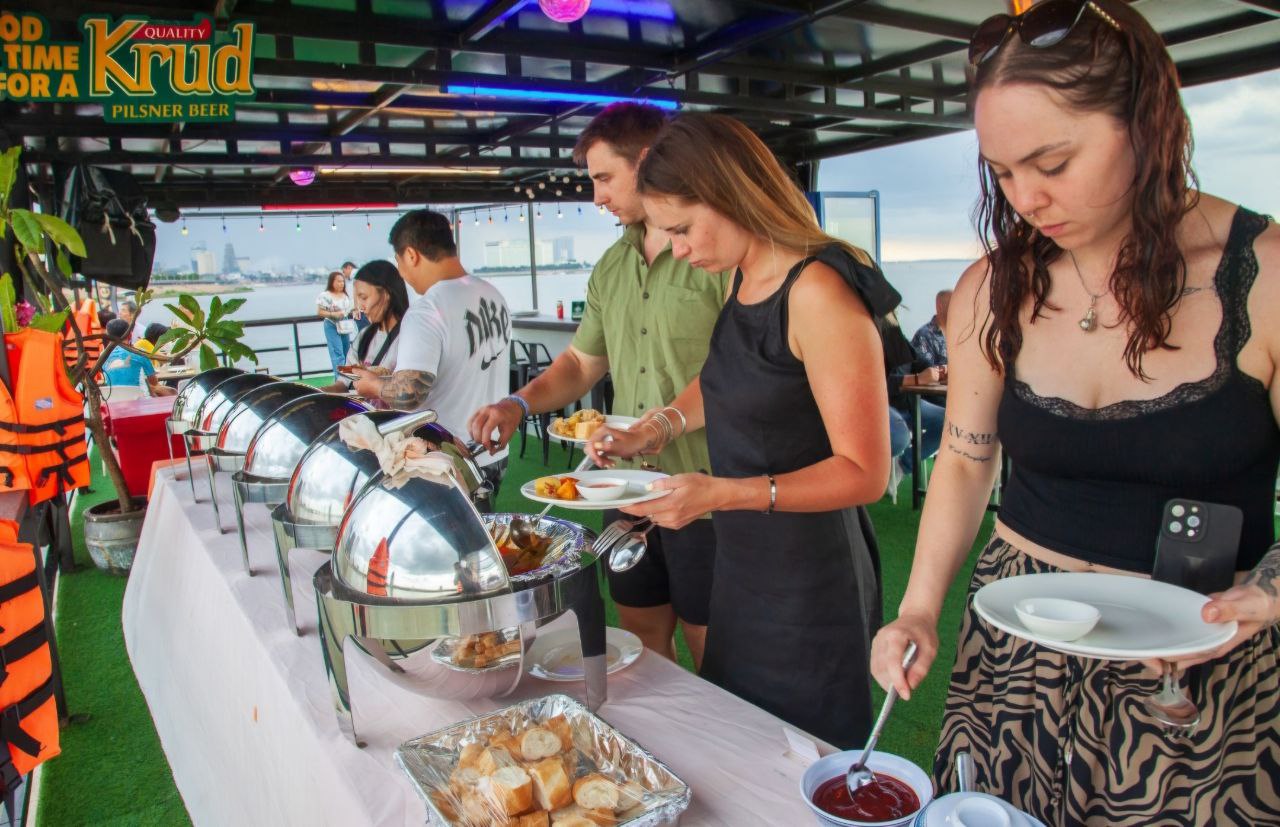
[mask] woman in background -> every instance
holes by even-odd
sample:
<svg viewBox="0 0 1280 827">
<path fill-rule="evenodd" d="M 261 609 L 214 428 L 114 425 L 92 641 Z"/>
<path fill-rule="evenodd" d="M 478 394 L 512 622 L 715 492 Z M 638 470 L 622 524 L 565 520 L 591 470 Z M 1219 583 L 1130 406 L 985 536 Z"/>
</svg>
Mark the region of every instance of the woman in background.
<svg viewBox="0 0 1280 827">
<path fill-rule="evenodd" d="M 328 352 L 336 381 L 341 380 L 336 368 L 345 363 L 350 342 L 350 335 L 354 328 L 354 321 L 350 319 L 353 306 L 351 298 L 346 292 L 345 279 L 340 271 L 333 271 L 329 275 L 325 290 L 317 296 L 317 314 L 324 319 L 323 327 L 328 348 Z"/>
<path fill-rule="evenodd" d="M 375 260 L 361 267 L 354 275 L 353 288 L 356 305 L 370 321 L 370 325 L 358 333 L 350 350 L 346 364 L 352 368 L 350 375 L 323 390 L 339 393 L 354 389 L 374 404 L 381 404 L 379 393 L 382 380 L 394 372 L 400 331 L 400 322 L 409 306 L 407 289 L 394 264 L 385 260 Z"/>
</svg>

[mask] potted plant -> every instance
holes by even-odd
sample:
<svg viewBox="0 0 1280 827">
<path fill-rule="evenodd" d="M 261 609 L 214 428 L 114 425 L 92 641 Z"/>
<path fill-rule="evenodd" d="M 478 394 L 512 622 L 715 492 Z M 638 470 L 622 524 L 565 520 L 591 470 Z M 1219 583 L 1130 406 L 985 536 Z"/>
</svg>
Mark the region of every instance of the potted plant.
<svg viewBox="0 0 1280 827">
<path fill-rule="evenodd" d="M 87 425 L 117 497 L 85 510 L 85 543 L 97 567 L 122 574 L 129 570 L 145 513 L 145 499 L 131 497 L 122 471 L 111 449 L 102 416 L 101 370 L 117 347 L 163 363 L 180 360 L 197 350 L 202 371 L 217 366 L 220 353 L 232 361 L 257 361 L 255 353 L 241 342 L 243 326 L 228 317 L 244 304 L 244 298 L 224 301 L 214 295 L 207 313 L 189 293 L 177 296 L 177 303 L 164 305 L 174 314 L 175 323 L 155 345 L 155 352 L 147 353 L 128 345 L 129 333 L 120 340 L 80 330 L 59 281 L 51 274 L 46 257 L 52 255 L 61 273 L 72 273 L 69 256 L 85 256 L 85 244 L 76 230 L 58 217 L 9 206 L 9 195 L 17 177 L 20 147 L 0 153 L 0 239 L 11 229 L 17 251 L 14 260 L 24 277 L 24 302 L 16 302 L 11 274 L 0 274 L 0 308 L 6 332 L 27 326 L 51 332 L 65 331 L 69 364 L 61 359 L 53 369 L 64 369 L 85 398 Z M 138 313 L 152 298 L 146 289 L 137 294 Z M 101 352 L 90 357 L 100 340 Z"/>
</svg>

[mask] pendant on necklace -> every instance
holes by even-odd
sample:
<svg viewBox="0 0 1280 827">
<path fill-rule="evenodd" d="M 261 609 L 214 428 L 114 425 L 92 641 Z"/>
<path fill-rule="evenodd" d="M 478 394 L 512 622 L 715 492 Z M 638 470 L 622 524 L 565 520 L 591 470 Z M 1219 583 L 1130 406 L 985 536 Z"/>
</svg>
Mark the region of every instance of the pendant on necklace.
<svg viewBox="0 0 1280 827">
<path fill-rule="evenodd" d="M 1097 326 L 1096 316 L 1094 308 L 1091 306 L 1084 317 L 1078 323 L 1083 332 L 1091 332 L 1095 330 Z"/>
</svg>

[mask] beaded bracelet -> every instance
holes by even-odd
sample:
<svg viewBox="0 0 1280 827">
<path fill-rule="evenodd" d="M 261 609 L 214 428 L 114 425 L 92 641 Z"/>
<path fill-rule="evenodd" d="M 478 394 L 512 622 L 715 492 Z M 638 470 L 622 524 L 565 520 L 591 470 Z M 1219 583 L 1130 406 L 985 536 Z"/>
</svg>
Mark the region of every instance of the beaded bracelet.
<svg viewBox="0 0 1280 827">
<path fill-rule="evenodd" d="M 527 401 L 517 395 L 513 394 L 504 398 L 504 401 L 513 401 L 521 408 L 524 417 L 530 416 L 530 408 Z"/>
</svg>

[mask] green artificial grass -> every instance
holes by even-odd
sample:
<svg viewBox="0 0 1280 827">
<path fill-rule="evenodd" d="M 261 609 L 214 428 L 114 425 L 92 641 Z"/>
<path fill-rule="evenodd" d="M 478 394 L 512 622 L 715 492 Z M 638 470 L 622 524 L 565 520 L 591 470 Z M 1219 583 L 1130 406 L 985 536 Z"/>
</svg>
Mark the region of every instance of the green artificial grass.
<svg viewBox="0 0 1280 827">
<path fill-rule="evenodd" d="M 190 824 L 124 649 L 120 613 L 126 580 L 94 570 L 83 545 L 80 511 L 108 497 L 111 487 L 95 458 L 92 494 L 80 492 L 72 521 L 77 563 L 86 568 L 60 577 L 57 635 L 70 709 L 77 721 L 62 729 L 62 753 L 44 768 L 38 827 L 73 825 L 178 825 Z M 973 555 L 948 594 L 940 631 L 941 647 L 935 667 L 909 703 L 899 703 L 879 747 L 903 756 L 927 770 L 931 769 L 964 594 L 974 559 Z M 896 506 L 886 499 L 870 507 L 882 554 L 886 616 L 894 616 L 909 574 L 919 514 L 911 509 L 909 479 L 903 482 Z M 566 472 L 582 455 L 569 455 L 560 444 L 550 447 L 548 467 L 541 464 L 541 442 L 530 436 L 524 459 L 519 457 L 520 439 L 513 439 L 509 470 L 496 504 L 499 511 L 528 511 L 530 505 L 518 492 L 521 484 L 540 475 Z M 552 513 L 600 530 L 600 514 L 552 509 Z M 686 668 L 692 668 L 687 646 L 677 637 L 678 660 Z M 618 626 L 617 613 L 605 586 L 607 622 Z M 991 522 L 988 515 L 974 550 L 987 537 Z"/>
</svg>

